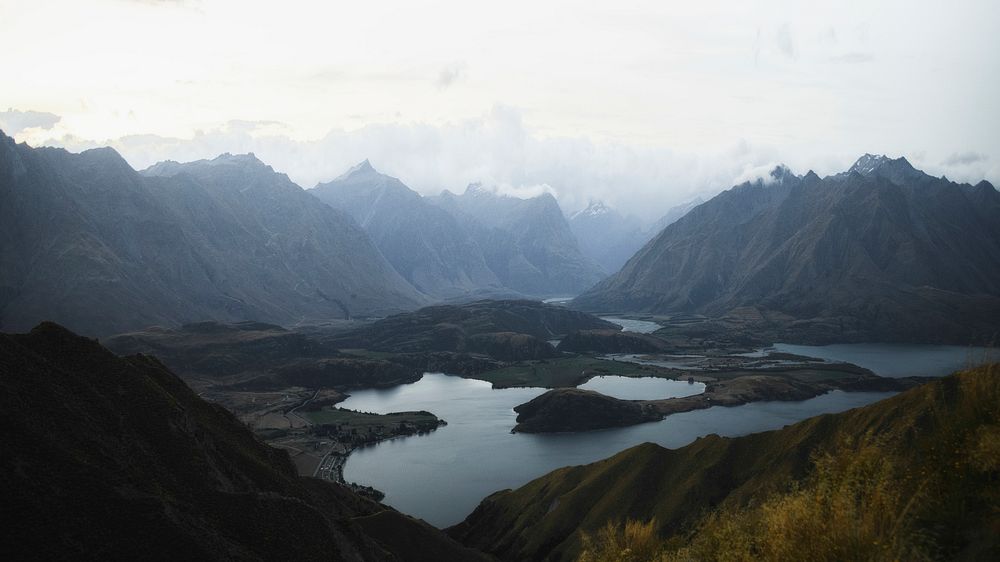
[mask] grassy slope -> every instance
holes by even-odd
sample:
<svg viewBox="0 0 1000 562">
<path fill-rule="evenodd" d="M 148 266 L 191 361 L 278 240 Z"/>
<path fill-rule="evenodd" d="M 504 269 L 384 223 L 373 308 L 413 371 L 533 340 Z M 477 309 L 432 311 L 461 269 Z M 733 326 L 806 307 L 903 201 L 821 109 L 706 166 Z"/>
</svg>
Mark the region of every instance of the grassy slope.
<svg viewBox="0 0 1000 562">
<path fill-rule="evenodd" d="M 153 358 L 142 356 L 119 358 L 93 341 L 77 336 L 54 324 L 42 324 L 28 335 L 0 335 L 0 494 L 6 510 L 15 515 L 0 542 L 0 559 L 321 559 L 378 560 L 411 558 L 406 552 L 366 535 L 354 519 L 380 513 L 387 508 L 358 496 L 343 487 L 297 477 L 286 453 L 266 446 L 224 408 L 200 400 L 184 383 Z M 414 542 L 426 539 L 455 560 L 466 560 L 476 555 L 448 542 L 440 533 L 415 519 L 393 517 L 395 532 Z"/>
<path fill-rule="evenodd" d="M 885 455 L 896 455 L 896 465 L 913 474 L 934 474 L 938 499 L 920 511 L 921 525 L 934 531 L 935 548 L 954 555 L 998 547 L 997 467 L 951 482 L 948 471 L 962 469 L 976 445 L 969 445 L 981 431 L 995 431 L 1000 415 L 1000 369 L 993 365 L 932 382 L 876 404 L 835 415 L 818 416 L 779 430 L 729 439 L 712 435 L 674 451 L 646 443 L 594 464 L 557 470 L 514 491 L 499 492 L 487 498 L 467 520 L 449 531 L 454 537 L 510 560 L 554 559 L 571 560 L 580 552 L 583 533 L 593 533 L 610 522 L 656 520 L 656 533 L 667 538 L 697 528 L 701 515 L 717 507 L 734 510 L 788 491 L 794 482 L 802 481 L 814 471 L 816 454 L 828 450 L 847 460 L 871 447 L 874 438 Z"/>
</svg>

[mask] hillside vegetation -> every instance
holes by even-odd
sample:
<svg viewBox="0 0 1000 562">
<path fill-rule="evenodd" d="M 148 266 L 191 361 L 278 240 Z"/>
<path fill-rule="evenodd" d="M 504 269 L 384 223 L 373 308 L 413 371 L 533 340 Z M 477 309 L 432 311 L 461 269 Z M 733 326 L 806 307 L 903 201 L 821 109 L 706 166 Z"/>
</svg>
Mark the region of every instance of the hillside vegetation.
<svg viewBox="0 0 1000 562">
<path fill-rule="evenodd" d="M 486 499 L 466 521 L 450 530 L 451 535 L 510 560 L 856 560 L 995 560 L 1000 553 L 1000 365 L 995 364 L 949 376 L 872 405 L 839 414 L 814 417 L 780 430 L 729 439 L 711 435 L 675 451 L 646 443 L 594 464 L 557 470 L 517 490 L 499 492 Z"/>
</svg>

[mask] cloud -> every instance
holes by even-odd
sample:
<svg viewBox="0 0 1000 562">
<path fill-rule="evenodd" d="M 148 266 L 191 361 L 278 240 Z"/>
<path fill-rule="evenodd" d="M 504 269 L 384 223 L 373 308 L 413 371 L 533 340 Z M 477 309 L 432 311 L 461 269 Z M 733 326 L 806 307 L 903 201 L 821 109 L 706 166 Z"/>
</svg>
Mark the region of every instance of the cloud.
<svg viewBox="0 0 1000 562">
<path fill-rule="evenodd" d="M 790 23 L 785 23 L 778 27 L 775 36 L 776 46 L 780 52 L 789 58 L 793 59 L 797 59 L 797 49 Z"/>
<path fill-rule="evenodd" d="M 8 135 L 15 135 L 27 129 L 35 128 L 48 130 L 61 120 L 60 116 L 52 113 L 33 111 L 21 111 L 10 108 L 4 112 L 0 112 L 0 128 Z"/>
<path fill-rule="evenodd" d="M 352 131 L 333 130 L 318 140 L 294 140 L 274 122 L 231 121 L 184 138 L 149 135 L 132 135 L 97 142 L 69 135 L 43 142 L 76 151 L 106 144 L 116 149 L 138 170 L 167 159 L 182 161 L 212 158 L 223 152 L 240 153 L 251 152 L 306 189 L 338 176 L 353 164 L 368 158 L 379 171 L 396 177 L 423 195 L 436 195 L 446 189 L 461 194 L 469 183 L 479 182 L 496 192 L 522 197 L 552 193 L 567 214 L 582 208 L 597 199 L 646 221 L 656 220 L 671 207 L 699 196 L 707 198 L 735 184 L 748 170 L 758 166 L 768 172 L 779 158 L 776 150 L 743 142 L 709 153 L 685 153 L 663 148 L 594 141 L 583 137 L 542 137 L 527 128 L 518 109 L 500 105 L 479 117 L 439 125 L 421 124 L 371 124 Z"/>
<path fill-rule="evenodd" d="M 743 181 L 770 180 L 769 172 L 780 162 L 786 162 L 794 173 L 803 174 L 811 168 L 822 176 L 846 170 L 859 154 L 815 153 L 806 147 L 796 152 L 744 141 L 691 153 L 662 147 L 595 141 L 584 137 L 544 136 L 527 127 L 518 108 L 499 105 L 478 117 L 435 125 L 424 123 L 374 123 L 355 130 L 332 130 L 320 138 L 308 140 L 293 139 L 277 122 L 231 121 L 184 138 L 149 135 L 132 135 L 101 141 L 68 136 L 43 142 L 76 151 L 110 144 L 139 170 L 162 160 L 188 161 L 214 157 L 223 152 L 240 153 L 253 152 L 262 160 L 307 189 L 334 178 L 366 157 L 377 170 L 398 178 L 422 195 L 436 195 L 446 189 L 461 194 L 470 183 L 478 182 L 500 193 L 522 197 L 552 193 L 568 215 L 598 200 L 647 222 L 660 218 L 669 208 L 700 196 L 706 199 Z M 932 173 L 970 182 L 997 176 L 981 162 L 961 167 L 941 166 L 939 160 L 913 163 Z"/>
<path fill-rule="evenodd" d="M 970 151 L 965 152 L 954 153 L 941 162 L 943 166 L 966 166 L 982 162 L 984 162 L 989 159 L 987 155 Z"/>
<path fill-rule="evenodd" d="M 858 52 L 854 52 L 830 57 L 830 62 L 853 64 L 866 63 L 873 62 L 875 59 L 874 55 L 870 53 Z"/>
<path fill-rule="evenodd" d="M 777 167 L 783 165 L 777 162 L 769 162 L 762 165 L 749 165 L 745 167 L 742 173 L 733 180 L 733 184 L 738 185 L 746 182 L 753 183 L 761 181 L 766 185 L 774 184 L 775 178 L 772 173 Z"/>
<path fill-rule="evenodd" d="M 466 74 L 466 64 L 461 62 L 457 62 L 449 65 L 442 69 L 438 75 L 435 81 L 436 86 L 440 89 L 446 89 L 465 78 Z"/>
<path fill-rule="evenodd" d="M 224 129 L 232 132 L 243 133 L 249 133 L 267 130 L 279 130 L 288 128 L 287 124 L 279 121 L 269 120 L 247 120 L 235 119 L 229 121 L 224 125 Z"/>
</svg>

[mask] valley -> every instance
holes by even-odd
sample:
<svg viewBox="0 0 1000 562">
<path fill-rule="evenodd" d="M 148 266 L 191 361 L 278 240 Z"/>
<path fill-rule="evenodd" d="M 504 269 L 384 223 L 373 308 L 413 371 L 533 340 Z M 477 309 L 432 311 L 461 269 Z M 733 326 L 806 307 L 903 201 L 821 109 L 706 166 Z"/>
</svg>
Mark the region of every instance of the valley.
<svg viewBox="0 0 1000 562">
<path fill-rule="evenodd" d="M 558 466 L 591 462 L 647 440 L 676 448 L 708 433 L 734 436 L 774 428 L 821 413 L 839 411 L 885 398 L 926 380 L 918 377 L 883 377 L 859 366 L 838 362 L 838 353 L 826 353 L 827 360 L 784 351 L 782 343 L 771 348 L 725 345 L 719 341 L 662 339 L 661 317 L 621 314 L 599 318 L 553 305 L 523 301 L 479 301 L 471 304 L 434 307 L 377 321 L 302 327 L 291 330 L 263 324 L 197 324 L 177 330 L 150 330 L 109 337 L 105 343 L 120 353 L 153 353 L 175 369 L 204 397 L 229 409 L 269 444 L 287 451 L 299 474 L 344 483 L 357 493 L 383 502 L 442 527 L 459 522 L 484 496 L 503 486 L 516 487 Z M 518 334 L 517 345 L 483 347 L 484 334 Z M 898 364 L 923 347 L 891 351 L 879 364 Z M 476 461 L 485 455 L 507 459 L 484 473 Z M 594 351 L 559 351 L 571 340 Z M 966 358 L 951 354 L 947 369 L 961 368 Z M 450 498 L 446 511 L 433 507 L 441 496 Z M 653 340 L 655 352 L 638 352 L 632 345 L 644 349 Z M 581 393 L 596 399 L 582 402 L 571 400 Z M 634 352 L 607 353 L 609 339 L 618 351 Z"/>
<path fill-rule="evenodd" d="M 235 0 L 0 0 L 4 64 L 0 78 L 0 347 L 0 561 L 389 562 L 1000 562 L 1000 53 L 1000 1 L 738 2 L 458 2 L 239 2 Z"/>
</svg>

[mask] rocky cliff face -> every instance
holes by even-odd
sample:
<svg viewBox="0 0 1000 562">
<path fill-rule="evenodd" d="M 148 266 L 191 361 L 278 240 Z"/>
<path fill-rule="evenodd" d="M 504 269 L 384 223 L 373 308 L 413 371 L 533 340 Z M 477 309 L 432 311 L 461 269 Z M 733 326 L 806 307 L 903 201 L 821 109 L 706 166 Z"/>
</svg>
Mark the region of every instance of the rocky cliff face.
<svg viewBox="0 0 1000 562">
<path fill-rule="evenodd" d="M 799 178 L 785 168 L 776 168 L 768 179 L 739 185 L 699 206 L 643 247 L 620 271 L 575 300 L 573 305 L 586 310 L 621 310 L 665 313 L 690 312 L 719 317 L 738 309 L 755 308 L 772 324 L 787 326 L 796 321 L 817 326 L 820 340 L 965 341 L 992 337 L 1000 326 L 1000 194 L 986 181 L 971 187 L 932 177 L 912 168 L 907 161 L 868 155 L 847 172 L 822 179 L 811 173 Z"/>
<path fill-rule="evenodd" d="M 256 320 L 283 323 L 385 313 L 413 308 L 426 300 L 391 268 L 365 233 L 347 215 L 321 204 L 295 184 L 251 155 L 223 155 L 213 160 L 181 164 L 167 161 L 138 174 L 112 149 L 96 149 L 77 154 L 50 148 L 34 149 L 0 135 L 0 328 L 24 330 L 41 320 L 56 320 L 89 335 L 103 335 L 159 324 L 173 325 L 210 319 L 224 321 Z"/>
</svg>

